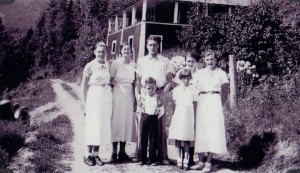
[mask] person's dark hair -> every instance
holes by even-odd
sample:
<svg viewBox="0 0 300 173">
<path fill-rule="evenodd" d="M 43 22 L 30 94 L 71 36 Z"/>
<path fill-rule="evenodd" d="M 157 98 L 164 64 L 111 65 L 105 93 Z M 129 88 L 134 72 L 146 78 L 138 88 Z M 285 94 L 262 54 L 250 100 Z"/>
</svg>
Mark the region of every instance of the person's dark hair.
<svg viewBox="0 0 300 173">
<path fill-rule="evenodd" d="M 96 43 L 94 47 L 94 49 L 95 51 L 97 47 L 104 47 L 107 51 L 107 47 L 106 44 L 102 41 L 97 43 Z"/>
<path fill-rule="evenodd" d="M 130 50 L 132 54 L 133 52 L 133 51 L 130 45 L 128 42 L 124 42 L 120 44 L 120 48 L 119 52 L 122 57 L 121 49 L 122 51 L 123 47 L 128 46 L 130 47 Z"/>
<path fill-rule="evenodd" d="M 153 36 L 149 36 L 147 39 L 147 43 L 152 40 L 153 41 L 154 41 L 158 44 L 160 44 L 158 37 Z"/>
<path fill-rule="evenodd" d="M 186 69 L 182 69 L 179 74 L 179 79 L 186 78 L 186 77 L 191 78 L 192 78 L 192 74 L 190 70 Z"/>
<path fill-rule="evenodd" d="M 198 62 L 199 58 L 199 56 L 197 52 L 193 50 L 188 50 L 190 51 L 187 51 L 185 56 L 185 60 L 188 58 L 186 57 L 190 57 L 194 59 Z"/>
<path fill-rule="evenodd" d="M 145 84 L 156 84 L 156 80 L 154 78 L 150 77 L 148 77 L 147 79 L 146 77 Z"/>
</svg>

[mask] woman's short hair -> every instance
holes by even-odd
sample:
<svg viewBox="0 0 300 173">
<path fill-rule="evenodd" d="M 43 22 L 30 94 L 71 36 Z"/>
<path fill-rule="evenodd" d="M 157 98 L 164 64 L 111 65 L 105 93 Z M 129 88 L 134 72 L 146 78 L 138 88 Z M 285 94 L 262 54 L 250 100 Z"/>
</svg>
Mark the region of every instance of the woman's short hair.
<svg viewBox="0 0 300 173">
<path fill-rule="evenodd" d="M 179 79 L 185 78 L 189 77 L 187 78 L 192 78 L 192 74 L 190 70 L 188 69 L 182 69 L 179 74 Z"/>
<path fill-rule="evenodd" d="M 210 49 L 206 51 L 205 50 L 203 57 L 211 56 L 211 55 L 215 57 L 216 59 L 216 55 L 215 51 L 214 51 Z"/>
<path fill-rule="evenodd" d="M 190 57 L 196 60 L 197 62 L 199 60 L 198 53 L 197 52 L 193 50 L 188 50 L 190 51 L 187 51 L 185 56 L 185 60 L 188 58 L 186 57 Z"/>
<path fill-rule="evenodd" d="M 156 84 L 156 80 L 154 78 L 150 77 L 148 77 L 147 79 L 146 77 L 145 84 Z"/>
<path fill-rule="evenodd" d="M 97 47 L 104 47 L 107 51 L 107 47 L 106 44 L 102 41 L 97 43 L 96 43 L 94 47 L 94 51 Z"/>
<path fill-rule="evenodd" d="M 132 54 L 133 51 L 132 48 L 128 42 L 124 42 L 120 44 L 120 53 L 121 55 L 121 51 L 125 46 L 129 46 Z"/>
</svg>

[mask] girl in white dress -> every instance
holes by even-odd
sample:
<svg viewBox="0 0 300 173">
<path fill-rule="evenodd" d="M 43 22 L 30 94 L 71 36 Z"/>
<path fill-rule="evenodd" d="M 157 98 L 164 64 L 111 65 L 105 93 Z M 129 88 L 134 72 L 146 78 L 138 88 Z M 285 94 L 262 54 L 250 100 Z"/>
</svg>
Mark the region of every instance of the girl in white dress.
<svg viewBox="0 0 300 173">
<path fill-rule="evenodd" d="M 187 69 L 182 69 L 179 75 L 179 79 L 181 80 L 181 84 L 175 88 L 174 88 L 172 96 L 173 96 L 173 100 L 175 104 L 175 109 L 169 130 L 169 139 L 175 139 L 175 145 L 178 151 L 177 167 L 181 167 L 183 166 L 186 171 L 188 168 L 189 156 L 190 142 L 194 141 L 195 136 L 194 131 L 194 120 L 197 96 L 193 85 L 190 85 L 190 81 L 192 77 L 191 71 Z"/>
<path fill-rule="evenodd" d="M 216 60 L 214 51 L 208 50 L 210 51 L 205 52 L 204 60 L 206 65 L 206 68 L 199 70 L 195 76 L 197 83 L 198 100 L 196 116 L 196 129 L 195 148 L 195 152 L 198 153 L 200 163 L 190 168 L 199 170 L 203 169 L 204 172 L 208 172 L 211 171 L 211 161 L 213 157 L 214 153 L 219 154 L 225 154 L 227 151 L 225 134 L 225 130 L 223 108 L 224 103 L 227 99 L 228 93 L 228 88 L 229 84 L 227 76 L 225 72 L 216 66 Z M 207 153 L 207 159 L 204 165 L 204 153 Z"/>
<path fill-rule="evenodd" d="M 112 94 L 111 90 L 110 81 L 109 64 L 105 61 L 106 53 L 107 52 L 105 43 L 101 42 L 96 44 L 94 51 L 95 59 L 88 63 L 86 65 L 83 72 L 82 83 L 82 92 L 84 108 L 86 117 L 85 130 L 85 138 L 87 149 L 84 158 L 84 163 L 90 166 L 94 166 L 96 164 L 100 166 L 104 164 L 98 155 L 100 144 L 109 144 L 111 141 L 111 127 L 112 105 Z"/>
<path fill-rule="evenodd" d="M 135 80 L 135 63 L 131 60 L 132 54 L 132 50 L 129 43 L 125 42 L 120 45 L 120 52 L 122 57 L 114 61 L 111 65 L 110 72 L 111 76 L 111 80 L 114 85 L 113 90 L 113 103 L 112 126 L 112 137 L 113 149 L 111 158 L 111 162 L 114 163 L 118 161 L 120 162 L 133 160 L 126 154 L 125 149 L 126 141 L 130 141 L 133 142 L 135 137 L 134 128 L 134 115 L 133 111 L 134 107 L 134 99 L 133 84 Z M 120 150 L 117 156 L 117 152 L 118 142 L 120 143 Z"/>
</svg>

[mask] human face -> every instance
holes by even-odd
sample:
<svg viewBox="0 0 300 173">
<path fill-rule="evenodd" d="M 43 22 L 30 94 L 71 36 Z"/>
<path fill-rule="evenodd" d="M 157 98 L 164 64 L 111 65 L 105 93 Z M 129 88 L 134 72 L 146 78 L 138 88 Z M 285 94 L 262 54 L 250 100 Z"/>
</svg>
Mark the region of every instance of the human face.
<svg viewBox="0 0 300 173">
<path fill-rule="evenodd" d="M 207 67 L 211 69 L 214 69 L 216 66 L 216 57 L 215 59 L 214 55 L 208 55 L 210 56 L 206 56 L 204 59 L 204 61 Z"/>
<path fill-rule="evenodd" d="M 131 52 L 131 50 L 130 45 L 126 45 L 128 46 L 124 46 L 121 51 L 122 56 L 125 58 L 130 58 Z"/>
<path fill-rule="evenodd" d="M 147 92 L 149 96 L 153 96 L 155 94 L 156 90 L 156 85 L 154 84 L 147 84 L 146 87 Z"/>
<path fill-rule="evenodd" d="M 184 77 L 182 78 L 181 79 L 181 80 L 184 85 L 184 86 L 188 86 L 190 83 L 191 78 L 189 77 Z"/>
<path fill-rule="evenodd" d="M 158 53 L 158 43 L 157 42 L 153 40 L 149 40 L 148 42 L 147 40 L 147 48 L 150 55 L 157 55 Z"/>
<path fill-rule="evenodd" d="M 94 51 L 95 56 L 98 62 L 100 63 L 104 63 L 106 55 L 106 48 L 102 46 L 97 46 L 95 50 Z"/>
<path fill-rule="evenodd" d="M 186 64 L 189 69 L 192 69 L 196 67 L 196 61 L 193 57 L 187 56 L 186 59 Z"/>
</svg>

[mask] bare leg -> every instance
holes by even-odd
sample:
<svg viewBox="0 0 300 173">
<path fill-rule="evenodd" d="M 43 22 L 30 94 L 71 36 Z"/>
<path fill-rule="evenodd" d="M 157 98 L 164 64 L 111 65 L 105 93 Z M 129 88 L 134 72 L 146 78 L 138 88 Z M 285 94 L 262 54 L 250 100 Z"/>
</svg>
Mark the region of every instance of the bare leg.
<svg viewBox="0 0 300 173">
<path fill-rule="evenodd" d="M 86 149 L 85 157 L 91 156 L 92 155 L 92 151 L 93 147 L 94 146 L 88 145 Z"/>
<path fill-rule="evenodd" d="M 116 163 L 117 161 L 117 154 L 118 142 L 114 142 L 112 143 L 113 149 L 110 162 L 112 163 Z"/>
<path fill-rule="evenodd" d="M 182 168 L 182 160 L 183 162 L 182 152 L 181 141 L 175 140 L 175 146 L 178 152 L 177 165 L 179 168 Z"/>
<path fill-rule="evenodd" d="M 204 162 L 204 153 L 200 153 L 198 154 L 199 160 L 199 162 Z"/>
<path fill-rule="evenodd" d="M 211 161 L 213 157 L 214 153 L 209 152 L 208 154 L 207 161 L 205 162 L 211 163 Z"/>
<path fill-rule="evenodd" d="M 183 162 L 184 170 L 188 170 L 189 155 L 190 143 L 191 142 L 185 141 L 184 144 L 184 158 Z"/>
</svg>

